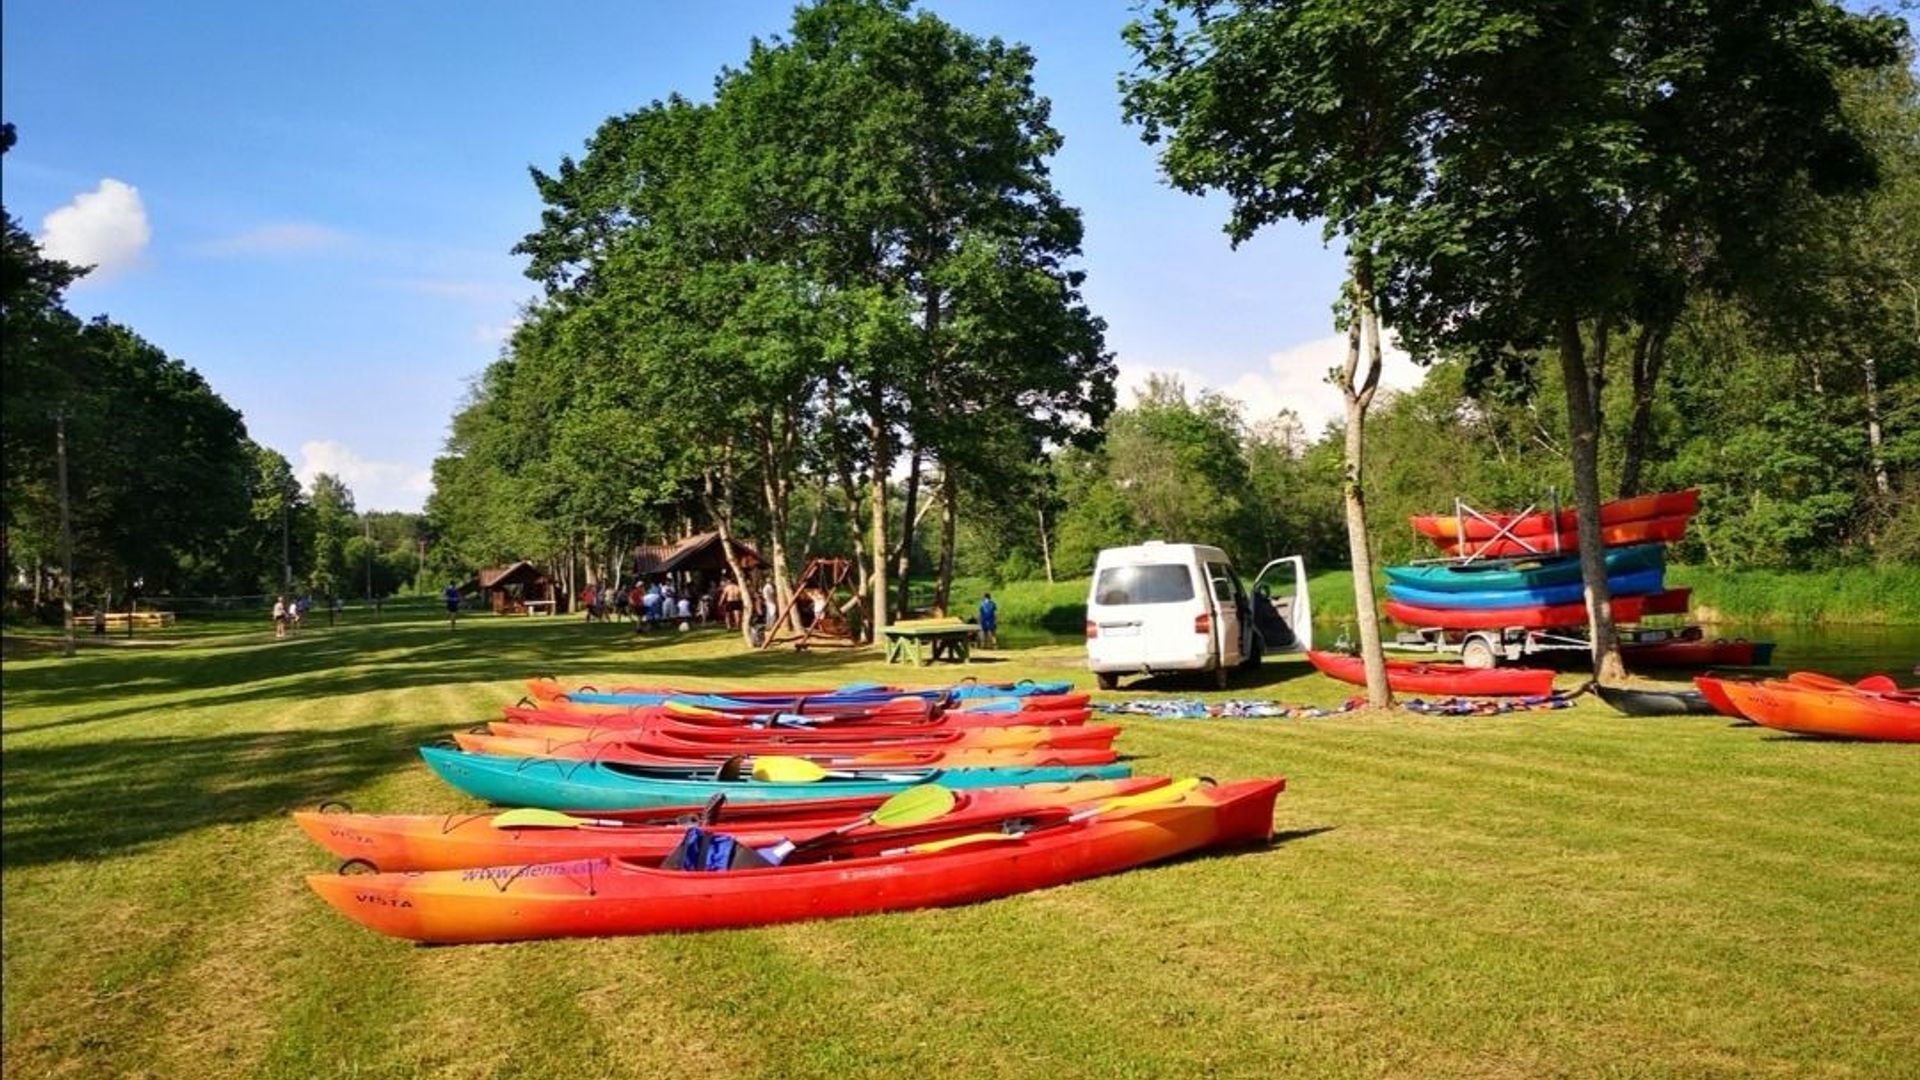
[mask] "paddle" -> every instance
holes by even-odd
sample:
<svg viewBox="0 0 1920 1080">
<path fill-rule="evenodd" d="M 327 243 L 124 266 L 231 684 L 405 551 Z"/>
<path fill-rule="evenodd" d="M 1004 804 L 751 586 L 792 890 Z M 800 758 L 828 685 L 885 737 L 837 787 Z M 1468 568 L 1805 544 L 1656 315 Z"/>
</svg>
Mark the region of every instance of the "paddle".
<svg viewBox="0 0 1920 1080">
<path fill-rule="evenodd" d="M 872 774 L 857 772 L 828 770 L 814 762 L 803 758 L 779 756 L 764 756 L 754 758 L 752 778 L 757 781 L 783 783 L 811 783 L 828 777 L 878 780 L 897 782 L 923 779 L 920 775 L 886 774 Z"/>
<path fill-rule="evenodd" d="M 777 865 L 798 851 L 808 850 L 830 842 L 860 827 L 871 824 L 887 828 L 898 828 L 922 823 L 939 817 L 951 811 L 957 799 L 952 790 L 936 784 L 922 784 L 907 789 L 889 798 L 873 811 L 847 824 L 797 843 L 784 840 L 757 853 Z"/>
<path fill-rule="evenodd" d="M 1126 808 L 1168 805 L 1179 802 L 1187 793 L 1197 788 L 1202 782 L 1196 777 L 1182 779 L 1149 791 L 1114 798 L 1056 821 L 1025 830 L 974 833 L 883 851 L 882 856 L 934 852 L 976 843 L 989 843 L 1021 839 L 1033 833 L 1080 823 L 1113 810 Z"/>
<path fill-rule="evenodd" d="M 490 823 L 493 827 L 502 829 L 526 827 L 575 828 L 586 826 L 623 826 L 629 823 L 616 820 L 574 817 L 554 810 L 534 808 L 521 808 L 506 811 L 494 816 Z"/>
<path fill-rule="evenodd" d="M 505 811 L 493 817 L 490 822 L 493 827 L 502 829 L 524 827 L 577 828 L 588 826 L 621 827 L 643 826 L 647 823 L 605 819 L 575 817 L 555 810 L 536 808 L 520 808 Z M 724 793 L 716 793 L 707 800 L 700 813 L 700 825 L 711 825 L 716 821 L 726 800 Z"/>
</svg>

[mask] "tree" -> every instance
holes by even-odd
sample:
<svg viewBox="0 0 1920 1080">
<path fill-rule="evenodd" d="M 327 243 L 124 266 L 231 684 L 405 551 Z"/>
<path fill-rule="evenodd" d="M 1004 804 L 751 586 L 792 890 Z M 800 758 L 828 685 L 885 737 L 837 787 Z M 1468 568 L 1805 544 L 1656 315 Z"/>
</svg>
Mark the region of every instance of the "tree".
<svg viewBox="0 0 1920 1080">
<path fill-rule="evenodd" d="M 1426 5 L 1390 2 L 1222 3 L 1215 0 L 1172 0 L 1124 30 L 1145 74 L 1122 80 L 1127 118 L 1141 124 L 1148 143 L 1164 143 L 1160 163 L 1174 186 L 1193 193 L 1222 189 L 1233 201 L 1226 232 L 1236 246 L 1269 224 L 1288 219 L 1325 222 L 1325 236 L 1344 238 L 1350 272 L 1338 306 L 1348 337 L 1347 361 L 1333 374 L 1346 402 L 1344 505 L 1369 703 L 1379 708 L 1391 704 L 1373 589 L 1364 489 L 1364 423 L 1381 371 L 1380 315 L 1392 298 L 1383 294 L 1383 254 L 1408 226 L 1399 209 L 1416 201 L 1428 185 L 1422 162 L 1435 116 L 1423 64 L 1441 50 L 1466 47 Z"/>
</svg>

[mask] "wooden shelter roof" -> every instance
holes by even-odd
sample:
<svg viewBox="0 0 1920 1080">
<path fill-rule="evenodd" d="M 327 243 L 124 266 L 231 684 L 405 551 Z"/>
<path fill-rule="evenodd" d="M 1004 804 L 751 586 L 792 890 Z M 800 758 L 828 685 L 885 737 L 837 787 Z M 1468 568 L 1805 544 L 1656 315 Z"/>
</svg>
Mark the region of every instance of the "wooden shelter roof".
<svg viewBox="0 0 1920 1080">
<path fill-rule="evenodd" d="M 728 567 L 718 531 L 710 531 L 692 536 L 673 544 L 637 546 L 634 550 L 634 574 L 644 576 L 690 570 L 725 571 Z M 733 540 L 732 545 L 735 557 L 742 567 L 748 569 L 757 568 L 761 561 L 756 549 L 743 541 Z"/>
</svg>

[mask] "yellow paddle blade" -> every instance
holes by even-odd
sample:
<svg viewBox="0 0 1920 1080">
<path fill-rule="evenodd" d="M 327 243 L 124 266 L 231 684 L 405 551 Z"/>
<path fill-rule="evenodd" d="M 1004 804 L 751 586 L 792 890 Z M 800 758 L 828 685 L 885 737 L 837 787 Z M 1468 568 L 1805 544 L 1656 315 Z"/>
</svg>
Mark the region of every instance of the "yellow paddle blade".
<svg viewBox="0 0 1920 1080">
<path fill-rule="evenodd" d="M 1072 815 L 1073 820 L 1084 820 L 1116 809 L 1173 804 L 1179 801 L 1189 792 L 1197 788 L 1201 782 L 1196 776 L 1173 781 L 1161 787 L 1132 795 L 1113 798 L 1096 807 Z"/>
<path fill-rule="evenodd" d="M 577 828 L 590 822 L 557 811 L 535 808 L 521 808 L 506 811 L 494 816 L 490 822 L 493 827 L 501 829 L 523 827 Z"/>
<path fill-rule="evenodd" d="M 752 771 L 753 780 L 768 782 L 805 783 L 817 781 L 827 776 L 827 771 L 815 763 L 801 758 L 773 756 L 755 758 Z"/>
<path fill-rule="evenodd" d="M 896 827 L 921 823 L 941 816 L 949 812 L 955 804 L 956 796 L 952 790 L 936 784 L 922 784 L 907 789 L 889 798 L 870 815 L 870 823 L 885 827 Z"/>
</svg>

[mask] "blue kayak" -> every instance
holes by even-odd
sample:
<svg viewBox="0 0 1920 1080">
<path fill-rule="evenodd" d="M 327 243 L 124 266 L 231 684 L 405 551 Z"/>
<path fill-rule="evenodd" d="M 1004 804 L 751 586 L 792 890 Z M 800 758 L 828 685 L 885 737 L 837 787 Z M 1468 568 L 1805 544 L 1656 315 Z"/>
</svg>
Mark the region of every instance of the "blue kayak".
<svg viewBox="0 0 1920 1080">
<path fill-rule="evenodd" d="M 497 804 L 565 810 L 611 810 L 696 805 L 719 793 L 735 804 L 798 799 L 894 794 L 918 784 L 935 783 L 951 788 L 972 788 L 1130 777 L 1131 767 L 1120 764 L 1073 767 L 914 769 L 852 779 L 830 777 L 810 782 L 790 782 L 697 780 L 640 765 L 603 762 L 503 757 L 438 747 L 421 747 L 422 758 L 440 778 L 461 791 Z"/>
<path fill-rule="evenodd" d="M 1441 564 L 1421 566 L 1388 566 L 1384 571 L 1391 585 L 1441 592 L 1490 592 L 1542 588 L 1548 586 L 1581 583 L 1582 574 L 1578 555 L 1524 560 L 1486 560 L 1465 564 Z M 1609 579 L 1633 572 L 1665 567 L 1666 546 L 1658 543 L 1607 549 L 1605 559 Z"/>
<path fill-rule="evenodd" d="M 1584 595 L 1584 584 L 1578 581 L 1534 587 L 1475 591 L 1446 591 L 1418 588 L 1389 581 L 1387 591 L 1394 600 L 1425 607 L 1487 609 L 1558 605 L 1581 602 Z M 1660 592 L 1663 587 L 1664 568 L 1651 568 L 1608 578 L 1610 594 L 1614 596 L 1632 596 Z"/>
<path fill-rule="evenodd" d="M 1067 681 L 1045 682 L 1024 681 L 1010 684 L 971 683 L 954 686 L 895 691 L 869 684 L 853 684 L 837 688 L 832 693 L 806 696 L 804 700 L 810 706 L 825 710 L 838 706 L 856 708 L 880 705 L 906 697 L 917 697 L 936 703 L 959 701 L 979 702 L 991 699 L 1014 699 L 1037 695 L 1065 694 L 1071 691 L 1073 685 Z M 780 704 L 779 698 L 738 699 L 719 694 L 578 691 L 566 693 L 563 699 L 578 704 L 625 706 L 663 705 L 670 702 L 725 711 L 753 705 Z M 1018 702 L 1010 702 L 985 711 L 1018 711 Z"/>
</svg>

